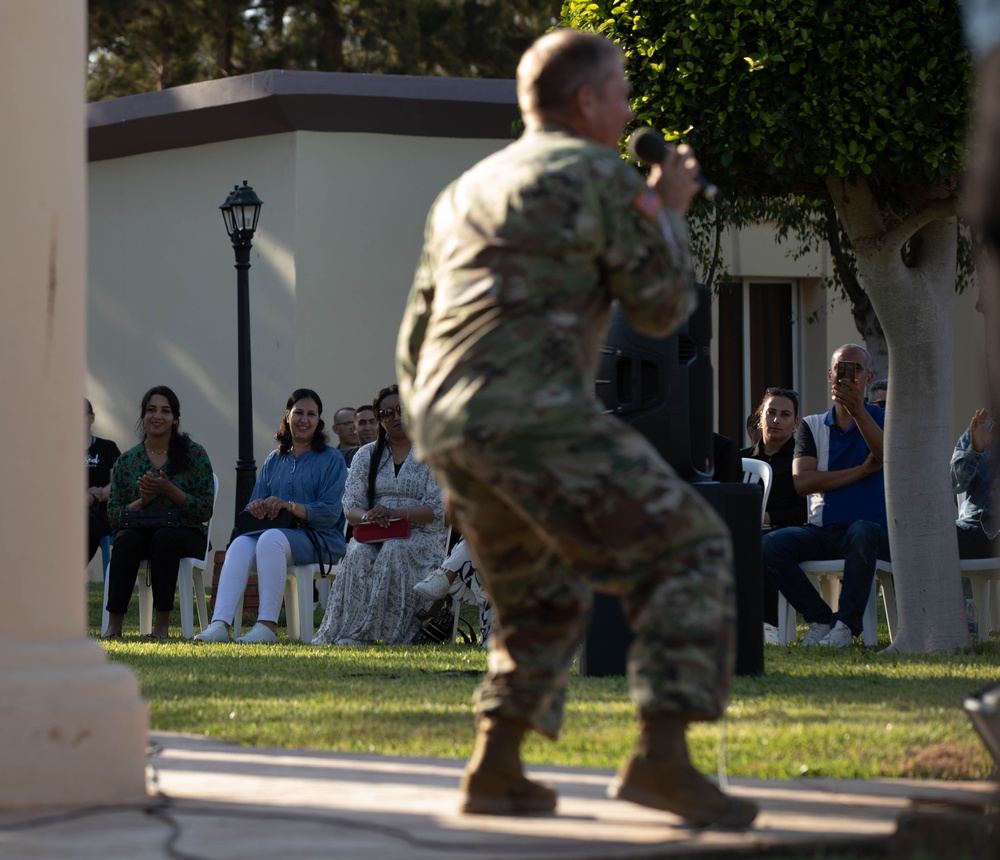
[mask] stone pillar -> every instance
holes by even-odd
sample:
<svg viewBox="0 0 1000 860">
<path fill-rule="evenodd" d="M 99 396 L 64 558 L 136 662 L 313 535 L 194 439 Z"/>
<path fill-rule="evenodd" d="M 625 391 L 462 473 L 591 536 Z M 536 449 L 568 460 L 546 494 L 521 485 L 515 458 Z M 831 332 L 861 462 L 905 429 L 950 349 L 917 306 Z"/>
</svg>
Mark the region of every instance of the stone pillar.
<svg viewBox="0 0 1000 860">
<path fill-rule="evenodd" d="M 66 806 L 134 801 L 144 798 L 145 750 L 148 714 L 131 670 L 108 662 L 101 646 L 86 636 L 84 568 L 84 464 L 80 438 L 83 418 L 87 213 L 85 96 L 86 0 L 3 0 L 0 4 L 0 262 L 0 399 L 6 413 L 0 427 L 3 484 L 0 499 L 0 736 L 0 807 Z"/>
</svg>

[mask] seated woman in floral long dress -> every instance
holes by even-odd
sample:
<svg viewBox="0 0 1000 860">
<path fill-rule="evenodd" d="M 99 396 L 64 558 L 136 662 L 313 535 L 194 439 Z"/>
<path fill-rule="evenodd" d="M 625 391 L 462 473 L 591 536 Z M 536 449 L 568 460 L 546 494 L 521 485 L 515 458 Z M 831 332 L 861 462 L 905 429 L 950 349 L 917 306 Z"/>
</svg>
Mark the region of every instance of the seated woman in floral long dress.
<svg viewBox="0 0 1000 860">
<path fill-rule="evenodd" d="M 423 601 L 412 588 L 440 564 L 445 555 L 447 530 L 444 520 L 443 492 L 426 465 L 416 462 L 403 420 L 396 385 L 381 389 L 372 404 L 379 423 L 377 440 L 357 449 L 349 474 L 342 504 L 352 525 L 367 522 L 387 527 L 391 518 L 410 522 L 410 536 L 377 543 L 359 543 L 353 536 L 332 586 L 324 619 L 312 643 L 317 644 L 356 644 L 380 641 L 389 644 L 407 644 L 420 627 L 415 613 Z"/>
</svg>

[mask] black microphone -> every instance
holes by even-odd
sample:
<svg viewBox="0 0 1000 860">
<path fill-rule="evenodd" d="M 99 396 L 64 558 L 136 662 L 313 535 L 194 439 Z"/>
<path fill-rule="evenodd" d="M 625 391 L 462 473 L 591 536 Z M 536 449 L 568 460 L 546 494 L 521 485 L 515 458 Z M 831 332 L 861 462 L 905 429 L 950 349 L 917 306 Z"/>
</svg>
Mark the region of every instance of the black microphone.
<svg viewBox="0 0 1000 860">
<path fill-rule="evenodd" d="M 650 127 L 641 127 L 632 133 L 628 142 L 628 149 L 631 156 L 636 160 L 645 164 L 659 164 L 665 156 L 667 151 L 665 142 L 661 135 L 654 129 Z M 725 197 L 718 187 L 700 174 L 695 178 L 701 188 L 702 195 L 716 203 L 721 203 L 725 201 Z"/>
</svg>

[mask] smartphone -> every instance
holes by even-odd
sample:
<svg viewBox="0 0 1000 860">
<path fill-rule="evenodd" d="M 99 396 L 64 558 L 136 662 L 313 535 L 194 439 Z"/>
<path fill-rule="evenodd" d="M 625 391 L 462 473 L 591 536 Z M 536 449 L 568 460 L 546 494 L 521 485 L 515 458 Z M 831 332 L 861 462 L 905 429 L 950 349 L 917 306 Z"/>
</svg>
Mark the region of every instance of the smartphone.
<svg viewBox="0 0 1000 860">
<path fill-rule="evenodd" d="M 855 361 L 838 361 L 835 368 L 836 372 L 836 377 L 838 382 L 849 382 L 853 384 L 856 380 L 857 369 L 858 365 Z"/>
</svg>

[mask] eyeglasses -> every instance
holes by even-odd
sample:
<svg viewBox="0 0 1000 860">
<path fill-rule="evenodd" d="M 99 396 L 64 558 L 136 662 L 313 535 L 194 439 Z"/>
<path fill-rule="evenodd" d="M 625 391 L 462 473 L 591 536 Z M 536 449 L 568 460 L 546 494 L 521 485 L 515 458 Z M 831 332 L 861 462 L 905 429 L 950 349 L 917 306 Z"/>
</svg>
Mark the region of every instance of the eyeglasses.
<svg viewBox="0 0 1000 860">
<path fill-rule="evenodd" d="M 765 389 L 765 395 L 770 395 L 783 396 L 791 398 L 798 398 L 799 394 L 796 390 L 774 387 L 769 387 Z"/>
<path fill-rule="evenodd" d="M 403 415 L 402 405 L 395 407 L 387 407 L 379 411 L 379 418 L 383 420 L 392 419 L 398 415 L 401 419 Z"/>
</svg>

